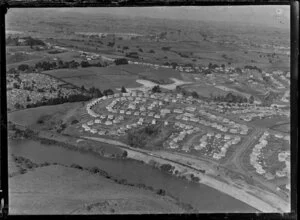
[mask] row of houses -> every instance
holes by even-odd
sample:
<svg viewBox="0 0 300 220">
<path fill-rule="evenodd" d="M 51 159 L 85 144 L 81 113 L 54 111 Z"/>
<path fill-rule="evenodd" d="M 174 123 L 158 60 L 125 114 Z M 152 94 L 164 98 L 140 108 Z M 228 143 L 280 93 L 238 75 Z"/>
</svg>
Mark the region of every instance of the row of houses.
<svg viewBox="0 0 300 220">
<path fill-rule="evenodd" d="M 285 163 L 285 167 L 281 170 L 277 170 L 276 172 L 276 176 L 281 177 L 283 177 L 288 176 L 289 178 L 290 172 L 290 166 L 291 168 L 290 159 L 290 151 L 283 151 L 278 154 L 278 159 L 280 162 L 284 162 Z"/>
<path fill-rule="evenodd" d="M 174 127 L 181 130 L 180 132 L 172 133 L 168 139 L 168 140 L 166 143 L 170 149 L 175 149 L 179 148 L 179 142 L 183 141 L 186 136 L 200 131 L 200 129 L 199 127 L 195 127 L 191 125 L 184 124 L 179 122 L 174 123 Z M 190 151 L 189 150 L 189 148 L 187 145 L 183 145 L 182 150 L 186 152 Z"/>
<path fill-rule="evenodd" d="M 265 139 L 270 135 L 268 132 L 264 132 L 264 134 L 260 137 L 259 142 L 259 143 L 254 146 L 250 155 L 250 163 L 255 169 L 258 174 L 262 175 L 266 173 L 266 170 L 263 169 L 262 163 L 260 159 L 262 157 L 261 152 L 262 148 L 266 147 L 268 143 L 269 142 Z"/>
<path fill-rule="evenodd" d="M 228 131 L 233 134 L 237 134 L 238 133 L 244 135 L 248 134 L 249 129 L 247 125 L 239 124 L 235 122 L 221 116 L 217 116 L 208 112 L 207 112 L 204 110 L 199 110 L 200 115 L 207 117 L 210 120 L 219 122 L 220 124 L 213 122 L 213 123 L 202 119 L 198 121 L 202 124 L 207 125 L 205 126 L 210 126 L 214 128 L 223 132 L 228 132 Z"/>
<path fill-rule="evenodd" d="M 199 139 L 200 144 L 194 146 L 195 149 L 197 150 L 201 150 L 207 147 L 208 143 L 211 142 L 209 147 L 210 151 L 214 151 L 212 152 L 208 152 L 208 154 L 212 154 L 212 157 L 217 160 L 221 159 L 221 158 L 226 156 L 227 149 L 232 145 L 236 145 L 237 144 L 241 141 L 241 136 L 223 135 L 221 133 L 217 133 L 216 135 L 213 133 L 208 133 L 204 135 Z M 212 141 L 213 139 L 217 139 L 219 143 L 221 141 L 225 142 L 224 143 L 223 146 L 221 146 Z"/>
</svg>

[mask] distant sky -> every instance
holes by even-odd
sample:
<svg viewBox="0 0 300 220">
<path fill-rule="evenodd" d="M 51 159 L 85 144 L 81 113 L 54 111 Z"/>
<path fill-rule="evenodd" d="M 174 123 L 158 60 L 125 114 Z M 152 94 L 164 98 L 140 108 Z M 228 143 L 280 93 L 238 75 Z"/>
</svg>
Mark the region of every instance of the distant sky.
<svg viewBox="0 0 300 220">
<path fill-rule="evenodd" d="M 290 22 L 290 6 L 199 6 L 193 6 L 191 7 L 143 7 L 123 8 L 125 7 L 117 8 L 60 8 L 59 10 L 64 12 L 73 11 L 84 13 L 92 13 L 90 14 L 100 13 L 113 14 L 121 16 L 138 17 L 146 17 L 168 19 L 181 19 L 209 21 L 222 21 L 234 23 L 241 23 L 257 25 L 264 25 L 285 28 L 289 28 Z"/>
</svg>

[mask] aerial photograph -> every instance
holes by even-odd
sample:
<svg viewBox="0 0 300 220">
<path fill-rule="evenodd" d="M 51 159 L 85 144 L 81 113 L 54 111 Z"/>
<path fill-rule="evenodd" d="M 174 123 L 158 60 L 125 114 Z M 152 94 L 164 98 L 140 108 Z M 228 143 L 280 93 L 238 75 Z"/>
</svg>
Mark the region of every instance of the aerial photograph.
<svg viewBox="0 0 300 220">
<path fill-rule="evenodd" d="M 167 7 L 63 8 L 10 8 L 6 15 L 6 66 L 8 135 L 9 213 L 13 215 L 24 214 L 103 214 L 232 213 L 283 213 L 291 211 L 290 153 L 290 6 L 201 6 Z"/>
</svg>

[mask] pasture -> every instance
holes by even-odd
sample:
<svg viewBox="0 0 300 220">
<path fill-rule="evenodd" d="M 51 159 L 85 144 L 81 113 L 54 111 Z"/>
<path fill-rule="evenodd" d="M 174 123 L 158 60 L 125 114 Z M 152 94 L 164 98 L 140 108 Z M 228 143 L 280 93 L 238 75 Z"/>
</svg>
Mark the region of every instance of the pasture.
<svg viewBox="0 0 300 220">
<path fill-rule="evenodd" d="M 52 116 L 56 114 L 64 114 L 68 111 L 75 108 L 80 104 L 77 103 L 63 103 L 65 104 L 48 106 L 43 106 L 35 108 L 31 108 L 13 112 L 8 114 L 8 121 L 12 121 L 14 123 L 20 124 L 26 126 L 31 126 L 37 124 L 38 120 L 43 116 Z"/>
<path fill-rule="evenodd" d="M 156 69 L 149 67 L 141 65 L 118 65 L 120 66 L 98 67 L 93 67 L 73 69 L 60 69 L 48 71 L 43 72 L 50 75 L 80 87 L 83 86 L 87 88 L 95 87 L 101 90 L 110 89 L 116 90 L 115 91 L 123 86 L 126 88 L 132 88 L 141 86 L 135 81 L 138 79 L 143 79 L 141 78 L 167 83 L 174 83 L 170 78 L 182 79 L 181 74 L 175 70 L 162 68 Z"/>
<path fill-rule="evenodd" d="M 87 67 L 89 68 L 67 69 L 62 69 L 47 71 L 45 73 L 80 87 L 83 86 L 87 88 L 95 87 L 101 90 L 110 89 L 116 90 L 116 88 L 121 88 L 122 86 L 129 87 L 137 87 L 139 84 L 136 83 L 137 76 L 129 74 L 114 67 L 113 68 L 109 67 L 108 68 L 96 67 Z"/>
<path fill-rule="evenodd" d="M 226 94 L 226 92 L 213 86 L 214 85 L 209 85 L 202 83 L 193 84 L 183 85 L 181 87 L 188 90 L 189 91 L 193 92 L 193 91 L 197 92 L 200 96 L 208 98 L 212 95 L 222 95 Z"/>
</svg>

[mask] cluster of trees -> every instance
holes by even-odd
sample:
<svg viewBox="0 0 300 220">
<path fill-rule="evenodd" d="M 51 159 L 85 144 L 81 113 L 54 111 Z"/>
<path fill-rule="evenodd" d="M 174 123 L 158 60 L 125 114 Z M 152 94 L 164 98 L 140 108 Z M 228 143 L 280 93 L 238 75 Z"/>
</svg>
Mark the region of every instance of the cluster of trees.
<svg viewBox="0 0 300 220">
<path fill-rule="evenodd" d="M 254 70 L 259 71 L 257 72 L 262 73 L 262 71 L 259 67 L 255 66 L 248 65 L 244 66 L 245 69 Z"/>
<path fill-rule="evenodd" d="M 9 74 L 13 74 L 19 72 L 17 71 L 24 72 L 34 72 L 40 70 L 45 71 L 55 69 L 59 69 L 70 68 L 75 69 L 81 66 L 82 68 L 95 66 L 96 67 L 103 67 L 107 65 L 103 64 L 100 63 L 100 62 L 93 64 L 92 64 L 87 61 L 83 61 L 80 63 L 77 62 L 73 60 L 71 61 L 64 61 L 60 60 L 57 62 L 44 61 L 36 63 L 34 67 L 27 64 L 21 64 L 16 68 L 18 69 L 13 68 L 9 69 L 8 72 Z M 125 58 L 123 61 L 122 58 L 120 62 L 123 64 L 128 64 L 128 62 Z M 127 63 L 124 61 L 125 60 L 127 61 Z"/>
<path fill-rule="evenodd" d="M 18 66 L 18 70 L 23 72 L 33 69 L 27 64 L 22 64 Z"/>
<path fill-rule="evenodd" d="M 219 65 L 215 64 L 209 63 L 208 68 L 210 69 L 214 69 L 219 67 Z"/>
<path fill-rule="evenodd" d="M 122 93 L 127 93 L 127 91 L 125 87 L 123 86 L 122 85 L 121 92 Z"/>
<path fill-rule="evenodd" d="M 162 65 L 168 66 L 172 66 L 173 69 L 176 69 L 177 66 L 180 66 L 175 62 L 166 62 Z"/>
<path fill-rule="evenodd" d="M 250 96 L 248 100 L 246 97 L 236 94 L 236 95 L 230 92 L 223 96 L 221 95 L 218 96 L 218 95 L 215 96 L 211 95 L 213 100 L 215 101 L 222 102 L 239 103 L 253 103 L 254 101 L 254 97 L 252 96 Z"/>
<path fill-rule="evenodd" d="M 162 164 L 160 167 L 161 170 L 168 173 L 172 174 L 174 169 L 175 169 L 175 167 L 169 164 Z"/>
<path fill-rule="evenodd" d="M 38 107 L 40 106 L 53 105 L 62 104 L 68 102 L 74 102 L 87 101 L 91 99 L 93 97 L 90 95 L 77 94 L 73 94 L 67 97 L 62 97 L 50 98 L 48 99 L 44 98 L 40 101 L 38 101 L 35 103 L 30 103 L 25 106 L 28 108 Z M 19 103 L 16 103 L 15 107 L 16 109 L 20 109 L 20 107 Z"/>
<path fill-rule="evenodd" d="M 92 64 L 94 63 L 90 63 L 87 61 L 82 61 L 80 64 L 81 67 L 83 68 L 95 66 L 93 67 L 103 67 L 106 66 L 100 63 L 101 62 L 96 63 Z"/>
<path fill-rule="evenodd" d="M 178 52 L 178 55 L 182 57 L 183 58 L 189 58 L 189 55 L 186 53 Z"/>
<path fill-rule="evenodd" d="M 27 37 L 20 38 L 18 37 L 12 38 L 10 35 L 7 39 L 6 37 L 6 45 L 14 46 L 18 46 L 23 45 L 32 47 L 35 46 L 44 46 L 46 45 L 42 40 L 33 38 L 29 36 Z M 20 39 L 24 40 L 22 41 L 24 42 L 20 43 Z"/>
<path fill-rule="evenodd" d="M 35 135 L 34 131 L 33 131 L 28 128 L 27 128 L 24 130 L 19 129 L 14 126 L 15 136 L 18 137 L 30 138 Z"/>
<path fill-rule="evenodd" d="M 107 46 L 112 47 L 114 47 L 115 43 L 116 42 L 109 42 L 107 45 Z"/>
<path fill-rule="evenodd" d="M 115 92 L 111 89 L 102 90 L 104 91 L 102 93 L 101 90 L 97 88 L 93 87 L 92 87 L 88 89 L 86 89 L 83 85 L 81 88 L 81 92 L 82 91 L 89 93 L 93 98 L 98 98 L 104 96 L 113 95 L 114 93 Z"/>
<path fill-rule="evenodd" d="M 150 144 L 151 140 L 152 140 L 159 135 L 160 131 L 160 128 L 157 126 L 153 125 L 149 125 L 145 127 L 137 130 L 130 130 L 128 133 L 127 137 L 129 145 L 136 148 L 143 148 L 147 147 L 147 144 Z"/>
<path fill-rule="evenodd" d="M 127 52 L 125 56 L 130 58 L 139 59 L 139 54 L 136 52 L 129 52 L 128 54 Z"/>
<path fill-rule="evenodd" d="M 36 63 L 35 65 L 35 69 L 40 70 L 41 70 L 45 71 L 54 69 L 69 68 L 77 68 L 79 65 L 79 63 L 75 61 L 64 62 L 60 60 L 59 61 L 58 63 L 54 62 L 45 61 Z"/>
<path fill-rule="evenodd" d="M 177 86 L 176 89 L 176 91 L 180 92 L 182 95 L 188 97 L 186 96 L 191 96 L 196 99 L 199 99 L 200 97 L 200 95 L 195 91 L 188 91 L 185 89 L 179 86 Z"/>
<path fill-rule="evenodd" d="M 168 51 L 172 48 L 170 47 L 162 47 L 161 49 L 164 51 Z"/>
<path fill-rule="evenodd" d="M 119 59 L 115 59 L 115 61 L 114 61 L 116 65 L 124 65 L 128 64 L 128 60 L 124 58 L 117 58 Z"/>
<path fill-rule="evenodd" d="M 153 93 L 161 93 L 161 89 L 159 85 L 154 86 L 151 90 L 152 92 Z"/>
</svg>

